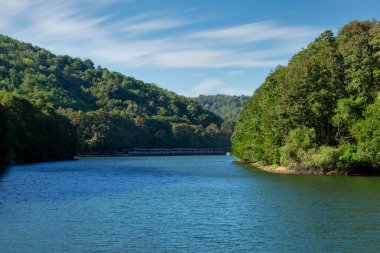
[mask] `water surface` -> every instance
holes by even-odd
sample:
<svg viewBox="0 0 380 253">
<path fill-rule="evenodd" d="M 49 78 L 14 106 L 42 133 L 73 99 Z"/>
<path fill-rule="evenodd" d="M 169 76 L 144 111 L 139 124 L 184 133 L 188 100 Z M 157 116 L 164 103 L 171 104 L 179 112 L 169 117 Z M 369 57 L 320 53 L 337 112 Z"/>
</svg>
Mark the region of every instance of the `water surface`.
<svg viewBox="0 0 380 253">
<path fill-rule="evenodd" d="M 207 251 L 220 252 L 243 251 L 254 252 L 380 252 L 380 177 L 339 177 L 276 175 L 248 169 L 234 162 L 234 157 L 216 156 L 178 156 L 172 157 L 95 158 L 73 161 L 14 166 L 7 171 L 0 180 L 0 252 L 203 252 Z"/>
</svg>

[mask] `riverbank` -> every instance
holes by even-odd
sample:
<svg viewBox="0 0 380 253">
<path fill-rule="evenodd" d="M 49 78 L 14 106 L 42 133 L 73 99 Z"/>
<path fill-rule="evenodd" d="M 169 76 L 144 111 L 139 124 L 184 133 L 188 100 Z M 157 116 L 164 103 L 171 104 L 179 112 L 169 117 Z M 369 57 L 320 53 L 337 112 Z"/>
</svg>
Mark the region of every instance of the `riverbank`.
<svg viewBox="0 0 380 253">
<path fill-rule="evenodd" d="M 239 159 L 238 162 L 241 163 L 246 164 L 253 168 L 263 171 L 276 174 L 284 174 L 305 175 L 335 175 L 339 174 L 335 171 L 333 171 L 326 173 L 322 172 L 324 171 L 313 169 L 290 169 L 283 166 L 275 166 L 271 165 L 271 166 L 260 164 L 262 163 L 257 163 L 246 160 Z"/>
<path fill-rule="evenodd" d="M 306 175 L 313 175 L 336 176 L 380 176 L 380 169 L 374 169 L 370 167 L 357 167 L 349 169 L 345 171 L 332 170 L 330 171 L 324 171 L 321 169 L 312 168 L 292 169 L 282 166 L 269 165 L 264 165 L 260 163 L 256 163 L 248 160 L 240 159 L 236 162 L 240 163 L 245 164 L 253 168 L 270 173 L 279 174 L 283 174 Z"/>
</svg>

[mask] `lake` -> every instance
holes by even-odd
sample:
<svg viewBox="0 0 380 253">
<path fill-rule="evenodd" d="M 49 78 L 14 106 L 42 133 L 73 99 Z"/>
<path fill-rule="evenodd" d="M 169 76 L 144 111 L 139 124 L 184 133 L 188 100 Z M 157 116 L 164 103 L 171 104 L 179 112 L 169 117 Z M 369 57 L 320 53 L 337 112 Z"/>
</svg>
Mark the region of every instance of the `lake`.
<svg viewBox="0 0 380 253">
<path fill-rule="evenodd" d="M 76 161 L 56 162 L 14 166 L 7 170 L 0 180 L 0 252 L 221 252 L 380 252 L 380 177 L 341 177 L 286 175 L 271 174 L 248 168 L 234 162 L 235 158 L 223 156 L 173 156 L 163 157 L 90 158 Z"/>
</svg>

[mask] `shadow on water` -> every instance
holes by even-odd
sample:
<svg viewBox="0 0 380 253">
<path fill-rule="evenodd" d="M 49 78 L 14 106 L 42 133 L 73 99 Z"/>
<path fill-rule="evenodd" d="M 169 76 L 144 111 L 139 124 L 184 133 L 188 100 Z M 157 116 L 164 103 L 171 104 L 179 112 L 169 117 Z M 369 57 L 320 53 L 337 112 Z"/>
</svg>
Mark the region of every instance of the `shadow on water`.
<svg viewBox="0 0 380 253">
<path fill-rule="evenodd" d="M 295 190 L 297 194 L 304 193 L 323 193 L 327 195 L 332 195 L 347 194 L 347 196 L 352 195 L 358 196 L 362 194 L 369 194 L 377 197 L 380 190 L 380 178 L 379 174 L 375 173 L 350 174 L 347 176 L 338 176 L 293 174 L 279 174 L 267 172 L 253 167 L 249 165 L 238 163 L 243 169 L 252 172 L 254 176 L 271 184 L 275 182 L 277 189 Z M 358 197 L 359 200 L 362 197 Z"/>
<path fill-rule="evenodd" d="M 3 166 L 0 166 L 0 180 L 5 176 L 8 170 L 9 169 Z"/>
</svg>

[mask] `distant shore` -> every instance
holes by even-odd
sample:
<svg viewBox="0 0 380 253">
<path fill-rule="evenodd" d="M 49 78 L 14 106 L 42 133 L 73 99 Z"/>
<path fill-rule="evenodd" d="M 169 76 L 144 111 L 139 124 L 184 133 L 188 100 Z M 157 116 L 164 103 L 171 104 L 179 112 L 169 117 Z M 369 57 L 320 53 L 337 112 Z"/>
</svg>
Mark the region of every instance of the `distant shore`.
<svg viewBox="0 0 380 253">
<path fill-rule="evenodd" d="M 224 155 L 231 152 L 231 147 L 209 147 L 207 148 L 142 148 L 126 149 L 122 151 L 106 152 L 91 152 L 78 154 L 78 156 L 83 157 L 90 157 L 113 156 L 171 156 L 194 155 Z"/>
</svg>

